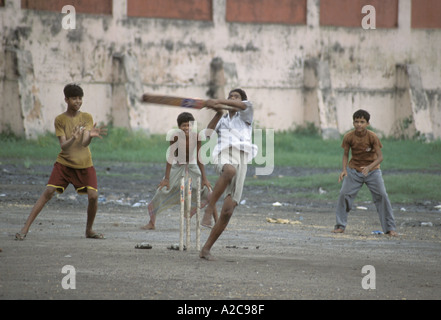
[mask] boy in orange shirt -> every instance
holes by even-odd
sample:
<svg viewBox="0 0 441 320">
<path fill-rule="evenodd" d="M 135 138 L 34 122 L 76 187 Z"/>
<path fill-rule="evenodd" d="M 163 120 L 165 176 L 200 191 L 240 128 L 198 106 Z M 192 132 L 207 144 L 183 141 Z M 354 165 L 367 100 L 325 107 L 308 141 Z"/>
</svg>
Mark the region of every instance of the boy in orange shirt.
<svg viewBox="0 0 441 320">
<path fill-rule="evenodd" d="M 358 192 L 365 182 L 371 193 L 379 215 L 382 228 L 385 233 L 391 236 L 397 236 L 394 217 L 391 205 L 385 187 L 380 168 L 380 164 L 383 160 L 382 150 L 381 152 L 382 145 L 379 139 L 375 133 L 367 129 L 371 115 L 366 110 L 358 110 L 353 115 L 353 124 L 355 129 L 349 132 L 344 136 L 342 144 L 344 151 L 342 164 L 343 169 L 339 177 L 339 182 L 343 181 L 337 205 L 336 216 L 336 224 L 333 233 L 344 233 L 346 226 L 348 213 L 351 209 L 354 200 Z M 348 164 L 349 154 L 351 149 L 351 159 Z"/>
<path fill-rule="evenodd" d="M 93 121 L 92 116 L 88 113 L 79 111 L 82 105 L 83 91 L 81 87 L 75 84 L 67 84 L 64 89 L 65 101 L 67 105 L 67 110 L 63 113 L 57 116 L 55 120 L 55 133 L 59 140 L 61 150 L 56 160 L 46 188 L 33 207 L 29 216 L 20 232 L 15 235 L 15 240 L 24 240 L 32 223 L 48 201 L 51 199 L 55 192 L 63 193 L 66 187 L 71 183 L 79 194 L 88 194 L 87 220 L 85 238 L 104 239 L 104 236 L 92 230 L 92 226 L 95 218 L 98 206 L 98 197 L 96 172 L 93 166 L 89 145 L 94 137 L 102 138 L 102 136 L 107 134 L 107 128 L 97 128 Z"/>
</svg>

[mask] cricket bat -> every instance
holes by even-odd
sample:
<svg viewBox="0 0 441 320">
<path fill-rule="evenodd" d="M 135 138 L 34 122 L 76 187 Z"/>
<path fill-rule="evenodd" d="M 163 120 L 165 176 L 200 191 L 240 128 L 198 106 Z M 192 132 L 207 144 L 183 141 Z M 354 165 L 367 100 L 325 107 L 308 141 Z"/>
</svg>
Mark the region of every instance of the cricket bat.
<svg viewBox="0 0 441 320">
<path fill-rule="evenodd" d="M 203 109 L 206 100 L 195 98 L 188 98 L 171 96 L 161 95 L 143 94 L 141 101 L 147 103 L 158 104 L 172 106 L 187 108 L 199 109 Z M 223 105 L 221 109 L 230 110 L 236 110 L 238 109 L 230 106 Z"/>
</svg>

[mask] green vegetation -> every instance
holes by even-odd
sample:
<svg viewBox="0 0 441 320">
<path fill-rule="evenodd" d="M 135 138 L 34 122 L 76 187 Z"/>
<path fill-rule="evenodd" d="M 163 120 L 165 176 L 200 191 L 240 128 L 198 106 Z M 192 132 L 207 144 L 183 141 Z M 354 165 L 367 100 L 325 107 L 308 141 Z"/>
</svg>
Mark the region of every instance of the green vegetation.
<svg viewBox="0 0 441 320">
<path fill-rule="evenodd" d="M 149 135 L 141 131 L 133 132 L 120 128 L 109 128 L 108 135 L 101 140 L 96 137 L 90 146 L 94 160 L 129 162 L 163 162 L 165 159 L 165 153 L 168 147 L 168 143 L 165 138 L 165 135 Z M 54 161 L 60 150 L 58 139 L 52 133 L 48 133 L 40 136 L 35 140 L 26 140 L 10 134 L 6 134 L 0 135 L 0 158 L 21 159 L 31 158 L 33 161 L 44 160 Z"/>
<path fill-rule="evenodd" d="M 302 131 L 276 133 L 274 141 L 274 163 L 276 167 L 292 167 L 308 169 L 311 174 L 299 176 L 280 176 L 276 175 L 252 177 L 248 178 L 247 186 L 259 186 L 267 187 L 269 191 L 273 188 L 284 188 L 284 197 L 300 197 L 318 200 L 335 201 L 341 186 L 337 181 L 341 166 L 342 155 L 341 140 L 324 140 L 318 135 L 310 130 Z M 383 175 L 390 198 L 393 203 L 411 203 L 427 201 L 441 201 L 439 190 L 441 183 L 441 141 L 426 143 L 415 140 L 404 140 L 382 139 L 384 160 L 382 164 Z M 109 135 L 102 140 L 96 138 L 91 145 L 93 157 L 96 162 L 130 162 L 134 165 L 141 165 L 145 163 L 163 163 L 165 159 L 165 154 L 169 144 L 164 135 L 151 135 L 141 132 L 132 132 L 119 128 L 109 128 Z M 0 135 L 0 157 L 2 162 L 18 162 L 28 168 L 35 162 L 53 163 L 59 151 L 59 144 L 57 138 L 52 134 L 47 133 L 36 140 L 27 141 L 8 134 Z M 367 188 L 362 188 L 357 198 L 360 201 L 370 201 L 371 197 Z M 327 192 L 319 192 L 319 188 Z"/>
</svg>

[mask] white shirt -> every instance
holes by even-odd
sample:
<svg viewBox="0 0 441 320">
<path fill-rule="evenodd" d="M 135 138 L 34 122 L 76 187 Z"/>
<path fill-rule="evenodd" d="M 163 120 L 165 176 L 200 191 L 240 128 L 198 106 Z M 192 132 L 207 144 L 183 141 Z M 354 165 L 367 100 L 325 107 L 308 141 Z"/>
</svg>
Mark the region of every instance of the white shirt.
<svg viewBox="0 0 441 320">
<path fill-rule="evenodd" d="M 219 121 L 216 126 L 215 130 L 218 135 L 218 141 L 213 151 L 213 157 L 217 157 L 224 149 L 228 149 L 231 147 L 244 152 L 247 156 L 247 160 L 248 162 L 257 155 L 258 147 L 252 143 L 253 104 L 249 101 L 242 101 L 246 104 L 247 108 L 244 110 L 237 111 L 231 119 L 229 113 L 225 114 Z"/>
</svg>

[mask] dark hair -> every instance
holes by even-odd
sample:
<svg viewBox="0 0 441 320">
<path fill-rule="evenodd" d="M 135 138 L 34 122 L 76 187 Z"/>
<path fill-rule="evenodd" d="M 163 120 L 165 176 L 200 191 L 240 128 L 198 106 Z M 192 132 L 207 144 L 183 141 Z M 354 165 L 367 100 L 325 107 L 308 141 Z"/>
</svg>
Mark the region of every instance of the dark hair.
<svg viewBox="0 0 441 320">
<path fill-rule="evenodd" d="M 233 93 L 231 92 L 236 92 L 240 94 L 242 102 L 243 101 L 244 101 L 248 99 L 246 94 L 245 91 L 239 88 L 238 88 L 231 90 L 229 94 Z"/>
<path fill-rule="evenodd" d="M 360 109 L 361 110 L 357 110 L 353 115 L 353 120 L 363 118 L 364 118 L 368 123 L 370 119 L 370 115 L 367 111 Z"/>
<path fill-rule="evenodd" d="M 179 115 L 177 119 L 178 126 L 181 126 L 182 123 L 188 122 L 195 121 L 195 120 L 192 114 L 188 112 L 184 112 L 180 114 Z"/>
<path fill-rule="evenodd" d="M 72 84 L 68 84 L 65 86 L 63 91 L 66 98 L 75 97 L 83 97 L 84 95 L 83 89 L 78 85 L 76 84 L 70 83 Z"/>
</svg>

